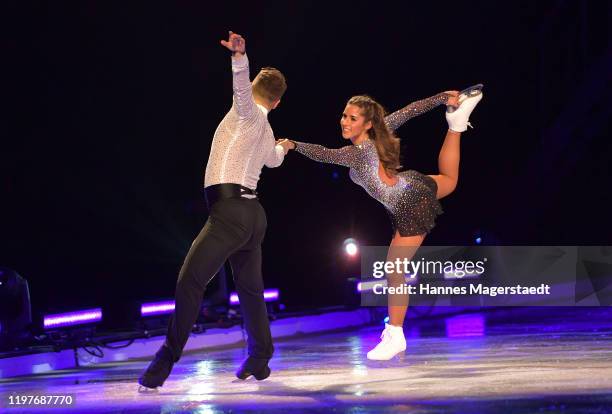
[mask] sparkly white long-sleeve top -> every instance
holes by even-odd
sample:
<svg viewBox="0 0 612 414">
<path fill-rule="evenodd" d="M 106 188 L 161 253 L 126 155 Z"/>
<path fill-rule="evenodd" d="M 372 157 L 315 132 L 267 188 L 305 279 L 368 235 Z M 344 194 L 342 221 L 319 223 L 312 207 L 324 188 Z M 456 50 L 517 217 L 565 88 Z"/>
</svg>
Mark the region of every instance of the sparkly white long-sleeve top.
<svg viewBox="0 0 612 414">
<path fill-rule="evenodd" d="M 267 109 L 255 103 L 252 93 L 252 88 L 249 76 L 249 64 L 248 59 L 245 55 L 238 58 L 232 58 L 233 86 L 233 105 L 221 122 L 215 132 L 205 174 L 204 186 L 208 187 L 213 185 L 225 183 L 234 183 L 255 190 L 264 165 L 271 168 L 279 166 L 283 162 L 284 156 L 283 148 L 275 144 L 274 134 L 267 118 Z"/>
</svg>

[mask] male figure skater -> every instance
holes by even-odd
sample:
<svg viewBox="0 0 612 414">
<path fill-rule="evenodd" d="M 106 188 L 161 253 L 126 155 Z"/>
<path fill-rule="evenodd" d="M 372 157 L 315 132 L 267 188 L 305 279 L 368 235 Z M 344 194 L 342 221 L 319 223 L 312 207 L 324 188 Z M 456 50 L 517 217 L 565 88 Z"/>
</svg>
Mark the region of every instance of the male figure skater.
<svg viewBox="0 0 612 414">
<path fill-rule="evenodd" d="M 151 363 L 139 379 L 141 385 L 148 388 L 162 386 L 173 366 L 179 359 L 199 312 L 206 286 L 226 260 L 230 262 L 248 337 L 248 356 L 236 373 L 238 378 L 245 379 L 252 375 L 259 381 L 270 376 L 268 361 L 274 353 L 267 312 L 263 296 L 262 261 L 261 247 L 267 223 L 265 212 L 257 198 L 256 187 L 263 166 L 276 167 L 282 163 L 286 151 L 283 146 L 277 145 L 267 117 L 268 112 L 277 107 L 286 89 L 286 82 L 282 73 L 274 68 L 263 68 L 251 84 L 244 38 L 230 31 L 228 41 L 222 40 L 221 44 L 232 52 L 233 92 L 233 105 L 216 130 L 205 174 L 205 192 L 210 212 L 208 220 L 190 248 L 178 277 L 175 296 L 175 311 L 170 320 L 166 340 Z"/>
</svg>

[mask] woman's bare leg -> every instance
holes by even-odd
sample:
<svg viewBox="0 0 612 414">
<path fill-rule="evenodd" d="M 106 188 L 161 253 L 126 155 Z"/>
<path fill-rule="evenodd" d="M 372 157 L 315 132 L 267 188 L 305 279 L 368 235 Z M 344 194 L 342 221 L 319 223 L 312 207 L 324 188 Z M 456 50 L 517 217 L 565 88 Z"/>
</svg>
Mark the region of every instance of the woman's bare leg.
<svg viewBox="0 0 612 414">
<path fill-rule="evenodd" d="M 436 197 L 440 199 L 452 193 L 457 185 L 459 174 L 460 152 L 460 141 L 461 133 L 453 131 L 449 129 L 447 133 L 438 158 L 438 163 L 439 175 L 429 175 L 436 181 L 438 189 Z"/>
<path fill-rule="evenodd" d="M 394 261 L 398 258 L 403 261 L 404 259 L 411 260 L 414 255 L 425 238 L 425 234 L 421 235 L 404 237 L 400 236 L 397 231 L 391 242 L 387 258 L 388 261 Z M 405 318 L 409 300 L 408 294 L 396 294 L 388 296 L 389 325 L 402 327 Z M 405 276 L 402 274 L 387 274 L 388 286 L 397 287 L 405 283 Z"/>
</svg>

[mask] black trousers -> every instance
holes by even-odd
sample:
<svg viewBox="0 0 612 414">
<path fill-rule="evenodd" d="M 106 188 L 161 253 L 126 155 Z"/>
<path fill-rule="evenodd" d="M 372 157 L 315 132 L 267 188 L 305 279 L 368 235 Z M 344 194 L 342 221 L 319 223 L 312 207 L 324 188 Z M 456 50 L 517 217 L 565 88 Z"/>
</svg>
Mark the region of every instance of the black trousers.
<svg viewBox="0 0 612 414">
<path fill-rule="evenodd" d="M 175 311 L 170 320 L 165 344 L 173 355 L 175 362 L 179 360 L 190 333 L 198 315 L 206 286 L 225 262 L 229 259 L 248 337 L 248 354 L 253 358 L 270 359 L 274 352 L 266 307 L 263 296 L 262 259 L 261 247 L 267 224 L 265 212 L 258 200 L 238 197 L 221 199 L 213 204 L 207 222 L 193 243 L 186 257 L 178 277 L 175 296 Z"/>
</svg>

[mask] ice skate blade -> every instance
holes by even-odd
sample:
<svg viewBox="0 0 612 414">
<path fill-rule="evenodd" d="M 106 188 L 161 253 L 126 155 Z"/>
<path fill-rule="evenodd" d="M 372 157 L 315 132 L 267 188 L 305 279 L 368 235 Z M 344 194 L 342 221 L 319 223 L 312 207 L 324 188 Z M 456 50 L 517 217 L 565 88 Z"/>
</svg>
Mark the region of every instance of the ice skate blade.
<svg viewBox="0 0 612 414">
<path fill-rule="evenodd" d="M 458 102 L 460 104 L 467 99 L 480 95 L 484 86 L 483 84 L 476 84 L 465 89 L 460 92 Z M 451 113 L 457 110 L 459 106 L 447 106 L 446 112 Z"/>
<path fill-rule="evenodd" d="M 388 359 L 373 359 L 365 358 L 370 362 L 375 363 L 396 362 L 403 362 L 406 358 L 406 356 L 405 351 L 400 351 L 400 352 L 396 354 L 392 357 Z"/>
<path fill-rule="evenodd" d="M 142 385 L 138 385 L 138 393 L 143 394 L 154 394 L 159 392 L 158 387 L 154 388 L 152 388 L 146 387 Z"/>
</svg>

